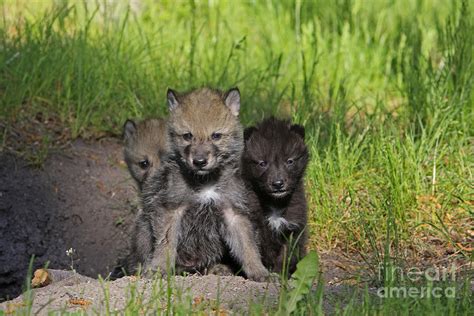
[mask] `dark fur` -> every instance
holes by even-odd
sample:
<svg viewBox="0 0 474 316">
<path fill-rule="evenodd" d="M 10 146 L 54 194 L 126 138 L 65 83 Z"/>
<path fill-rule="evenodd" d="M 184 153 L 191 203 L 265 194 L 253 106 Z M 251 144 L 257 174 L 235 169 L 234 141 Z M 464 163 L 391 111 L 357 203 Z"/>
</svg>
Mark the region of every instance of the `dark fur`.
<svg viewBox="0 0 474 316">
<path fill-rule="evenodd" d="M 268 274 L 261 261 L 256 240 L 255 229 L 252 225 L 253 216 L 248 207 L 247 192 L 239 172 L 243 147 L 243 133 L 237 117 L 240 101 L 238 90 L 231 90 L 225 93 L 207 88 L 180 95 L 171 90 L 167 94 L 171 114 L 168 126 L 172 156 L 157 173 L 143 184 L 143 218 L 153 229 L 153 244 L 150 255 L 142 262 L 146 271 L 159 271 L 163 274 L 169 266 L 174 267 L 178 273 L 184 271 L 202 273 L 220 263 L 229 255 L 240 264 L 247 277 L 256 280 L 263 280 Z M 197 158 L 207 160 L 204 166 L 194 163 Z M 211 136 L 216 133 L 222 134 L 217 140 Z M 186 133 L 191 133 L 193 137 L 185 137 Z"/>
<path fill-rule="evenodd" d="M 245 148 L 243 156 L 242 172 L 247 183 L 252 187 L 258 198 L 254 206 L 263 216 L 261 228 L 261 245 L 262 261 L 267 268 L 274 272 L 282 272 L 285 260 L 288 264 L 287 272 L 291 273 L 295 272 L 297 260 L 305 255 L 305 246 L 307 238 L 306 226 L 307 222 L 307 206 L 304 189 L 303 177 L 310 156 L 304 141 L 304 127 L 297 125 L 293 125 L 288 121 L 269 118 L 254 127 L 246 128 L 245 133 Z M 290 248 L 289 242 L 290 238 L 296 246 L 293 255 L 289 257 Z M 281 223 L 279 230 L 275 228 L 277 223 Z M 293 162 L 288 164 L 290 158 Z"/>
</svg>

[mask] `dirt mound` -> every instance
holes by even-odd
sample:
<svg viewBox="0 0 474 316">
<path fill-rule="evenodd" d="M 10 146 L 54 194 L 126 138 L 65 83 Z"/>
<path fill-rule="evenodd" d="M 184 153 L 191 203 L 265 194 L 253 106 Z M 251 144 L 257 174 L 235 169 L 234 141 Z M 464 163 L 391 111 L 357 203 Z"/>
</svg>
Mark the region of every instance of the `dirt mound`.
<svg viewBox="0 0 474 316">
<path fill-rule="evenodd" d="M 27 292 L 13 300 L 1 303 L 0 310 L 7 312 L 21 312 L 30 309 L 28 302 L 32 301 L 30 313 L 45 315 L 52 311 L 72 312 L 81 310 L 97 314 L 105 314 L 109 312 L 154 313 L 165 312 L 198 313 L 204 311 L 203 315 L 211 312 L 222 315 L 235 312 L 239 314 L 253 314 L 261 312 L 263 306 L 265 310 L 278 308 L 280 286 L 278 282 L 255 282 L 236 276 L 196 275 L 172 277 L 168 279 L 146 279 L 134 277 L 126 277 L 113 281 L 101 281 L 69 272 L 72 276 L 44 287 Z M 325 286 L 323 298 L 323 311 L 330 314 L 334 312 L 335 306 L 347 303 L 354 294 L 354 288 L 347 286 Z M 312 289 L 316 296 L 316 283 Z"/>
<path fill-rule="evenodd" d="M 50 311 L 56 311 L 60 310 L 69 312 L 82 309 L 93 311 L 100 314 L 105 314 L 107 309 L 112 312 L 117 311 L 123 311 L 131 301 L 137 301 L 136 295 L 133 299 L 132 291 L 140 296 L 139 300 L 144 309 L 149 308 L 167 308 L 167 294 L 168 284 L 166 280 L 138 279 L 134 277 L 125 277 L 115 281 L 106 283 L 79 275 L 77 275 L 42 288 L 33 290 L 34 303 L 32 309 L 32 313 L 46 314 Z M 277 303 L 278 293 L 278 284 L 270 283 L 260 283 L 247 280 L 240 277 L 220 277 L 213 275 L 206 276 L 189 276 L 185 277 L 177 276 L 171 279 L 173 291 L 172 296 L 173 301 L 187 303 L 191 302 L 195 304 L 194 308 L 217 308 L 225 310 L 244 311 L 252 302 L 270 305 Z M 7 310 L 23 309 L 25 297 L 20 296 L 14 300 L 0 304 L 0 309 Z M 106 297 L 107 292 L 108 304 Z"/>
</svg>

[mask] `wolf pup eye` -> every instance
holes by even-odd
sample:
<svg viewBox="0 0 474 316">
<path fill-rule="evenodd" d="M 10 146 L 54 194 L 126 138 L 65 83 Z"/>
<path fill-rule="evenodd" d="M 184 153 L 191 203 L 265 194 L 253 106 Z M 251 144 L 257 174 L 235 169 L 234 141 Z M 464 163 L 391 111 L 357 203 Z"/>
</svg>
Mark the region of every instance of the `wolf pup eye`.
<svg viewBox="0 0 474 316">
<path fill-rule="evenodd" d="M 222 134 L 221 133 L 214 132 L 211 136 L 212 140 L 220 140 L 222 136 Z"/>
<path fill-rule="evenodd" d="M 189 141 L 192 140 L 193 136 L 192 134 L 188 132 L 188 133 L 183 134 L 182 136 L 185 141 Z"/>
<path fill-rule="evenodd" d="M 259 167 L 262 168 L 266 168 L 268 164 L 267 163 L 266 161 L 259 161 L 258 164 Z"/>
<path fill-rule="evenodd" d="M 288 164 L 286 165 L 291 165 L 295 162 L 294 161 L 293 159 L 288 159 L 286 163 Z"/>
<path fill-rule="evenodd" d="M 142 169 L 147 169 L 149 166 L 149 161 L 146 159 L 139 162 L 139 167 Z"/>
</svg>

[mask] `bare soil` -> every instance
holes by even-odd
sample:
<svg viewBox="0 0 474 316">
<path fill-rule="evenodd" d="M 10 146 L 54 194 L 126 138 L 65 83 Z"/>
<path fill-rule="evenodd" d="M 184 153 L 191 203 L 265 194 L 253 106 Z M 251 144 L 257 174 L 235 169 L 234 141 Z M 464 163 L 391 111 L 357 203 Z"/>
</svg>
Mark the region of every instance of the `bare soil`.
<svg viewBox="0 0 474 316">
<path fill-rule="evenodd" d="M 99 141 L 86 142 L 82 140 L 75 141 L 64 148 L 50 153 L 40 168 L 31 166 L 27 161 L 12 153 L 0 152 L 0 301 L 17 299 L 0 304 L 0 309 L 6 310 L 20 306 L 23 299 L 20 295 L 27 279 L 29 262 L 34 254 L 33 270 L 46 266 L 56 269 L 77 270 L 78 276 L 34 290 L 35 299 L 33 309 L 44 313 L 52 309 L 65 308 L 69 311 L 82 307 L 68 303 L 71 298 L 80 297 L 90 301 L 92 310 L 103 311 L 103 287 L 97 279 L 99 275 L 106 279 L 119 258 L 127 252 L 130 227 L 134 219 L 138 203 L 135 186 L 122 159 L 122 143 L 115 138 L 105 138 Z M 260 300 L 265 297 L 268 304 L 274 304 L 278 296 L 278 285 L 254 282 L 238 277 L 219 277 L 210 275 L 202 276 L 175 277 L 174 282 L 191 291 L 192 296 L 216 300 L 218 294 L 226 309 L 234 310 L 248 305 L 249 300 Z M 350 288 L 339 283 L 348 274 L 336 264 L 337 255 L 322 255 L 327 305 L 331 302 L 331 297 L 349 297 Z M 110 291 L 111 309 L 122 309 L 127 300 L 126 289 L 130 282 L 136 282 L 137 286 L 143 288 L 145 295 L 151 296 L 151 280 L 134 280 L 127 277 L 109 283 Z M 71 248 L 75 251 L 73 257 L 67 256 L 66 251 Z"/>
<path fill-rule="evenodd" d="M 121 159 L 121 143 L 113 138 L 88 144 L 82 141 L 75 141 L 67 149 L 49 155 L 41 169 L 30 167 L 26 161 L 8 153 L 0 154 L 0 299 L 12 298 L 19 294 L 26 277 L 31 256 L 35 256 L 33 269 L 45 266 L 68 270 L 72 266 L 79 273 L 90 277 L 105 276 L 110 272 L 119 256 L 124 254 L 127 248 L 129 227 L 134 217 L 136 198 L 135 188 Z M 74 248 L 75 252 L 72 258 L 66 255 L 66 249 Z"/>
</svg>

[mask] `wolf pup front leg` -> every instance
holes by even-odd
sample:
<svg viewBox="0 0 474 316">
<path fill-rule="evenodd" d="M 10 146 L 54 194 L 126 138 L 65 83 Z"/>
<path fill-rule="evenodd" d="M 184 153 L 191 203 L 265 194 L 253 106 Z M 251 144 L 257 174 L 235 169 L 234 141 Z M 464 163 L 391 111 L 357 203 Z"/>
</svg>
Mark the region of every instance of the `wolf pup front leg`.
<svg viewBox="0 0 474 316">
<path fill-rule="evenodd" d="M 269 275 L 269 273 L 262 263 L 259 251 L 255 239 L 256 241 L 254 230 L 250 221 L 248 218 L 238 213 L 231 208 L 227 208 L 223 211 L 225 227 L 224 238 L 230 249 L 231 253 L 241 264 L 244 272 L 249 279 L 257 281 L 264 281 Z"/>
<path fill-rule="evenodd" d="M 152 227 L 154 243 L 154 248 L 152 256 L 145 264 L 145 272 L 147 276 L 157 272 L 163 275 L 169 272 L 173 273 L 176 261 L 178 240 L 180 228 L 181 219 L 186 209 L 185 205 L 172 210 L 157 210 L 157 213 L 152 221 Z"/>
</svg>

